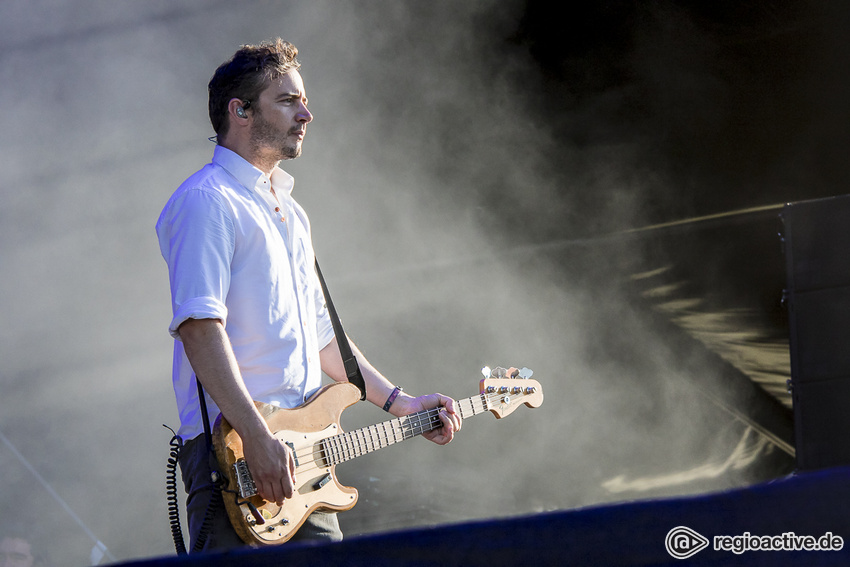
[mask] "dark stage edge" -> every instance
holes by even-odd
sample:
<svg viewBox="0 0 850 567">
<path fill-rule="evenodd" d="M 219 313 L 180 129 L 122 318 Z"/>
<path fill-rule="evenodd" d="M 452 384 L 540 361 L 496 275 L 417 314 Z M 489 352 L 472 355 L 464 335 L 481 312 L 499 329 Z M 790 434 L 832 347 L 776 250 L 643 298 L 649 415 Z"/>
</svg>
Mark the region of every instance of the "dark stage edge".
<svg viewBox="0 0 850 567">
<path fill-rule="evenodd" d="M 490 521 L 484 521 L 348 538 L 339 544 L 286 544 L 282 546 L 217 554 L 168 557 L 120 564 L 137 567 L 170 566 L 207 566 L 324 565 L 367 566 L 412 565 L 416 566 L 475 565 L 594 565 L 617 566 L 657 565 L 850 565 L 850 466 L 802 473 L 747 488 L 698 496 L 634 502 Z M 748 551 L 741 554 L 713 549 L 713 542 L 688 559 L 676 559 L 667 552 L 664 541 L 669 531 L 679 526 L 688 527 L 712 542 L 715 536 L 729 535 L 778 536 L 788 533 L 819 538 L 829 532 L 844 539 L 845 545 L 841 551 Z"/>
</svg>

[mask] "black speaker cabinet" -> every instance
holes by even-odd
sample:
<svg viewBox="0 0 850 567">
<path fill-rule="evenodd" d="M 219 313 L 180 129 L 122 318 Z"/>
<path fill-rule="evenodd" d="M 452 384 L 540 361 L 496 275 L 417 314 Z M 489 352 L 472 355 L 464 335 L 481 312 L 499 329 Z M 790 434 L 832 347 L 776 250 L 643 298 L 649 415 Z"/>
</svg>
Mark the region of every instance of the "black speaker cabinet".
<svg viewBox="0 0 850 567">
<path fill-rule="evenodd" d="M 784 237 L 786 268 L 786 299 L 789 317 L 789 338 L 797 468 L 802 471 L 850 464 L 850 195 L 787 204 L 783 209 Z"/>
</svg>

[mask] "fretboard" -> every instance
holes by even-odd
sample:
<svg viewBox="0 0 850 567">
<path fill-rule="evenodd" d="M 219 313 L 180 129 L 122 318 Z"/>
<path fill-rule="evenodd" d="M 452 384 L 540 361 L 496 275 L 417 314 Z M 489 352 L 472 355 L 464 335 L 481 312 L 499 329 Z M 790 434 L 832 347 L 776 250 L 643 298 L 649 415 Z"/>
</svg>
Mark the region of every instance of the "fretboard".
<svg viewBox="0 0 850 567">
<path fill-rule="evenodd" d="M 355 430 L 328 437 L 321 441 L 322 452 L 328 466 L 335 465 L 433 430 L 441 426 L 438 409 L 430 409 Z M 457 401 L 460 417 L 464 419 L 488 411 L 488 402 L 485 393 Z"/>
</svg>

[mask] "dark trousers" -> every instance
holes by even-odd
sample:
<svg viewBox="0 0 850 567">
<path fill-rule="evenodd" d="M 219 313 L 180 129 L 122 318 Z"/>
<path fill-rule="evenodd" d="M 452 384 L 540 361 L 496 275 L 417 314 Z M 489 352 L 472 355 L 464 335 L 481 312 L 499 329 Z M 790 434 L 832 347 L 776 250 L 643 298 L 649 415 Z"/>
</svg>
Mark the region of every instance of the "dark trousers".
<svg viewBox="0 0 850 567">
<path fill-rule="evenodd" d="M 187 497 L 186 508 L 188 518 L 191 549 L 197 539 L 212 496 L 216 494 L 212 489 L 210 478 L 210 455 L 207 451 L 204 434 L 184 443 L 179 459 L 179 463 Z M 318 511 L 310 515 L 302 526 L 289 541 L 341 541 L 342 537 L 336 513 L 326 513 Z M 225 509 L 221 494 L 217 493 L 218 505 L 203 551 L 218 550 L 246 546 L 233 529 Z"/>
</svg>

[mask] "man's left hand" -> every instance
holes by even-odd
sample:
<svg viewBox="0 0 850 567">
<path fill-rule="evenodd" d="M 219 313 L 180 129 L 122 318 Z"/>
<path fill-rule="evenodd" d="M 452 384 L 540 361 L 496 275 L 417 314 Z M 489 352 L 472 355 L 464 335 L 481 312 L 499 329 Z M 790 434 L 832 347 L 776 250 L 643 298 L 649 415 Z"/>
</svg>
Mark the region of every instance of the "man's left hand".
<svg viewBox="0 0 850 567">
<path fill-rule="evenodd" d="M 399 397 L 393 405 L 391 412 L 398 416 L 408 415 L 416 412 L 438 408 L 439 416 L 442 426 L 421 435 L 425 438 L 442 446 L 451 442 L 456 432 L 460 431 L 462 424 L 462 419 L 457 409 L 457 402 L 449 397 L 436 393 L 417 397 Z"/>
</svg>

